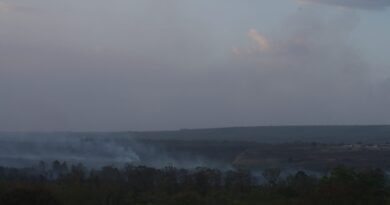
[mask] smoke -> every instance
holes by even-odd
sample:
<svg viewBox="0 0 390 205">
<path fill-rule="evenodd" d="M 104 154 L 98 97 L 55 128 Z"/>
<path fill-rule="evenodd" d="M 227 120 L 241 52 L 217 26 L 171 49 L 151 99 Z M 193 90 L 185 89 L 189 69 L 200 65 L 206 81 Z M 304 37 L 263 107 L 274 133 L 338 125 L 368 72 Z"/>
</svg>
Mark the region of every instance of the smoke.
<svg viewBox="0 0 390 205">
<path fill-rule="evenodd" d="M 0 15 L 4 14 L 8 14 L 12 12 L 15 13 L 22 14 L 20 13 L 31 14 L 38 14 L 43 12 L 38 9 L 36 9 L 33 7 L 27 6 L 23 4 L 20 2 L 4 1 L 0 1 Z"/>
<path fill-rule="evenodd" d="M 3 2 L 0 2 L 0 12 L 6 12 L 10 10 L 8 9 L 10 9 L 8 5 Z"/>
<path fill-rule="evenodd" d="M 375 10 L 380 10 L 385 9 L 390 6 L 390 1 L 386 0 L 300 0 L 298 1 L 303 2 L 318 3 L 325 4 L 350 8 L 366 9 Z"/>
<path fill-rule="evenodd" d="M 129 163 L 133 163 L 139 161 L 138 155 L 129 147 L 123 146 L 112 140 L 99 138 L 97 139 L 91 139 L 87 137 L 79 137 L 55 134 L 39 136 L 38 134 L 15 134 L 15 133 L 8 136 L 1 136 L 0 157 L 1 166 L 19 166 L 35 165 L 40 161 L 51 162 L 56 160 L 60 161 L 64 161 L 72 163 L 82 163 L 91 167 L 97 167 L 107 165 L 113 165 Z"/>
<path fill-rule="evenodd" d="M 177 151 L 170 150 L 165 146 L 156 142 L 145 142 L 132 139 L 131 135 L 115 136 L 119 134 L 111 133 L 14 133 L 0 133 L 0 166 L 17 167 L 27 167 L 34 166 L 41 162 L 51 163 L 55 161 L 66 162 L 69 164 L 76 164 L 81 163 L 89 168 L 100 168 L 106 166 L 114 166 L 121 167 L 127 164 L 138 165 L 142 165 L 160 168 L 168 166 L 174 166 L 180 168 L 186 168 L 207 167 L 223 169 L 231 168 L 229 163 L 208 158 L 200 153 Z"/>
<path fill-rule="evenodd" d="M 381 95 L 388 95 L 377 80 L 372 80 L 370 63 L 365 58 L 364 53 L 355 46 L 351 36 L 359 22 L 359 15 L 349 10 L 341 10 L 330 16 L 310 8 L 299 10 L 273 29 L 266 29 L 256 22 L 268 21 L 246 11 L 256 7 L 239 3 L 241 11 L 235 11 L 237 3 L 227 2 L 210 4 L 168 0 L 164 3 L 152 1 L 117 1 L 109 5 L 104 1 L 67 1 L 60 4 L 45 0 L 39 0 L 36 4 L 48 10 L 47 14 L 33 15 L 7 12 L 7 18 L 0 18 L 0 123 L 0 130 L 28 131 L 32 130 L 53 131 L 71 130 L 78 131 L 148 130 L 211 127 L 294 124 L 389 124 L 390 115 Z"/>
<path fill-rule="evenodd" d="M 235 48 L 232 53 L 235 57 L 233 61 L 228 63 L 235 66 L 226 65 L 229 69 L 231 79 L 236 79 L 236 91 L 231 93 L 234 98 L 246 106 L 241 110 L 252 110 L 253 115 L 261 116 L 264 124 L 268 123 L 273 124 L 357 124 L 387 123 L 389 114 L 383 106 L 378 107 L 377 103 L 381 101 L 379 95 L 374 90 L 381 86 L 379 82 L 372 81 L 370 64 L 365 60 L 361 53 L 350 41 L 350 34 L 354 29 L 359 20 L 358 16 L 352 12 L 345 11 L 334 17 L 322 17 L 310 11 L 299 11 L 288 19 L 281 28 L 272 33 L 268 39 L 269 48 L 265 50 L 256 47 L 263 47 L 258 44 Z M 377 118 L 377 111 L 385 112 L 381 118 Z"/>
<path fill-rule="evenodd" d="M 269 44 L 267 39 L 263 36 L 258 33 L 255 29 L 251 29 L 248 34 L 250 38 L 252 38 L 258 45 L 261 49 L 267 49 L 269 48 Z"/>
</svg>

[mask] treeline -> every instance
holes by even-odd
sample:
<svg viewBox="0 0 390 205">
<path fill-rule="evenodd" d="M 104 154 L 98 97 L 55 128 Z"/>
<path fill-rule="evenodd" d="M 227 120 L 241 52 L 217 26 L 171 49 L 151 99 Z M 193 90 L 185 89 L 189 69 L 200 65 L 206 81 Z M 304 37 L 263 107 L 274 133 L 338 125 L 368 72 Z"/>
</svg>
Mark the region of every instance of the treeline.
<svg viewBox="0 0 390 205">
<path fill-rule="evenodd" d="M 159 169 L 142 166 L 136 166 L 128 165 L 123 168 L 104 167 L 99 170 L 88 170 L 81 164 L 69 166 L 65 163 L 55 162 L 48 167 L 44 162 L 35 168 L 21 169 L 0 167 L 0 205 L 7 205 L 132 205 L 249 205 L 256 204 L 279 205 L 379 205 L 390 204 L 390 185 L 385 173 L 379 169 L 355 170 L 343 167 L 336 168 L 328 175 L 320 177 L 310 176 L 301 171 L 284 178 L 280 178 L 280 169 L 268 169 L 262 172 L 262 177 L 265 181 L 260 182 L 258 178 L 247 171 L 241 170 L 222 171 L 208 168 L 198 168 L 190 170 L 171 167 Z"/>
</svg>

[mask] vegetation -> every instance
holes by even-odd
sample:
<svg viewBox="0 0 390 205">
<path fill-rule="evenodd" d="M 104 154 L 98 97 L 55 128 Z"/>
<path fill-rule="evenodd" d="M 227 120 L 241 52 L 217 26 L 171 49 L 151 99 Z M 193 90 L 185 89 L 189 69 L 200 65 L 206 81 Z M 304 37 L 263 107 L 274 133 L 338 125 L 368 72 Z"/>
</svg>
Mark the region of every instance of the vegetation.
<svg viewBox="0 0 390 205">
<path fill-rule="evenodd" d="M 209 204 L 216 205 L 246 205 L 257 204 L 280 205 L 303 205 L 307 204 L 330 205 L 374 205 L 389 204 L 390 194 L 390 188 L 385 173 L 380 169 L 354 170 L 342 167 L 335 168 L 329 175 L 321 177 L 310 176 L 301 171 L 282 179 L 278 169 L 271 169 L 263 171 L 263 182 L 247 171 L 242 170 L 232 171 L 222 171 L 214 169 L 200 168 L 189 170 L 170 167 L 159 169 L 142 166 L 136 166 L 128 165 L 121 169 L 109 166 L 96 170 L 88 170 L 81 164 L 69 166 L 67 164 L 56 161 L 51 166 L 41 163 L 38 167 L 28 169 L 0 168 L 0 205 L 72 205 L 77 204 L 90 205 L 119 205 L 123 204 L 166 205 L 205 205 Z"/>
</svg>

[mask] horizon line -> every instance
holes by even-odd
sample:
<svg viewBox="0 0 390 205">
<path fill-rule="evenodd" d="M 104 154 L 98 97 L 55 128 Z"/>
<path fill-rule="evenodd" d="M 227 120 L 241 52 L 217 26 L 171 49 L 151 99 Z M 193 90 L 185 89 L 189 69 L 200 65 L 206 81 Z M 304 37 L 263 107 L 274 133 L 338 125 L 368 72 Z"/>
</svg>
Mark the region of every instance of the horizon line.
<svg viewBox="0 0 390 205">
<path fill-rule="evenodd" d="M 40 130 L 10 131 L 4 131 L 0 130 L 0 133 L 110 133 L 143 132 L 175 132 L 186 131 L 203 130 L 222 129 L 245 128 L 260 128 L 283 127 L 373 127 L 390 126 L 390 124 L 331 124 L 327 125 L 323 124 L 314 124 L 310 125 L 260 125 L 238 126 L 215 127 L 186 128 L 168 129 L 145 130 L 94 130 L 96 131 L 90 130 Z"/>
</svg>

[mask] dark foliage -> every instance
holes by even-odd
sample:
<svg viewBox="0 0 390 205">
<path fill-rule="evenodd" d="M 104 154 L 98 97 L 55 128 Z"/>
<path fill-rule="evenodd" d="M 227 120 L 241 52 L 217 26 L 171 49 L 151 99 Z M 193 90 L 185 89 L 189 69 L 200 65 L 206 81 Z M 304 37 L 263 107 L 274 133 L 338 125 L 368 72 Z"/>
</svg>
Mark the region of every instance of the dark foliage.
<svg viewBox="0 0 390 205">
<path fill-rule="evenodd" d="M 310 205 L 314 204 L 321 205 L 382 205 L 389 204 L 390 194 L 390 188 L 384 172 L 378 169 L 370 169 L 358 171 L 343 167 L 336 168 L 329 174 L 321 178 L 310 176 L 302 171 L 284 178 L 279 177 L 280 170 L 274 169 L 264 170 L 263 175 L 266 182 L 262 183 L 247 171 L 241 170 L 223 172 L 219 170 L 204 168 L 189 170 L 170 167 L 159 169 L 142 166 L 136 166 L 128 165 L 121 169 L 108 166 L 98 170 L 88 170 L 81 164 L 69 166 L 65 163 L 55 161 L 50 167 L 42 162 L 37 168 L 23 169 L 8 168 L 0 167 L 0 205 L 72 205 L 77 204 L 90 205 L 131 205 L 136 204 L 143 205 L 225 205 L 258 204 L 281 205 Z"/>
</svg>

